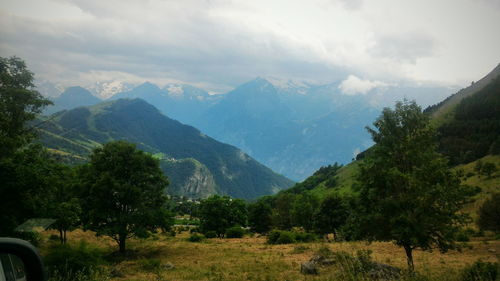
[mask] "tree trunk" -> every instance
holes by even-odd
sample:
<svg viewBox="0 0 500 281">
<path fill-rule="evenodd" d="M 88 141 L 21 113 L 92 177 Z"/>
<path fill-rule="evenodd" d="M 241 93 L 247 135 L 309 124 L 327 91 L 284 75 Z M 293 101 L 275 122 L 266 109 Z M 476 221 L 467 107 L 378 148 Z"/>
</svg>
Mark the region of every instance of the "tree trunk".
<svg viewBox="0 0 500 281">
<path fill-rule="evenodd" d="M 126 250 L 126 235 L 119 235 L 119 242 L 118 240 L 119 247 L 119 251 L 121 254 L 125 254 Z"/>
<path fill-rule="evenodd" d="M 408 268 L 410 275 L 413 275 L 414 273 L 414 266 L 412 252 L 413 249 L 409 246 L 404 246 L 405 252 L 406 252 Z"/>
<path fill-rule="evenodd" d="M 63 243 L 65 244 L 67 241 L 67 237 L 66 233 L 67 235 L 67 230 L 65 230 L 67 229 L 63 230 L 63 236 L 64 234 Z"/>
<path fill-rule="evenodd" d="M 62 229 L 59 229 L 59 233 L 60 243 L 63 244 L 64 244 L 64 240 L 63 233 Z"/>
</svg>

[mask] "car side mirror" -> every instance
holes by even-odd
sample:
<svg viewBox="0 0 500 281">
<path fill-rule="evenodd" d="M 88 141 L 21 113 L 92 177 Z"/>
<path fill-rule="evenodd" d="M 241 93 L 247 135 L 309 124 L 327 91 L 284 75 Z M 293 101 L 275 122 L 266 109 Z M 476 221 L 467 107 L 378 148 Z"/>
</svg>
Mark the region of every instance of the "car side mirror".
<svg viewBox="0 0 500 281">
<path fill-rule="evenodd" d="M 0 281 L 46 281 L 46 275 L 42 260 L 36 248 L 28 242 L 17 238 L 0 238 Z"/>
</svg>

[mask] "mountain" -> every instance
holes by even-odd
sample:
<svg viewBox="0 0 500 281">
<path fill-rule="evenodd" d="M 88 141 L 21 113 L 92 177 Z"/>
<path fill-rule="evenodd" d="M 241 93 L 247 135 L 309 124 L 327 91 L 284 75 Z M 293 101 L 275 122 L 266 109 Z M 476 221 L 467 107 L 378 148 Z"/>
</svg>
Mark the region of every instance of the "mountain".
<svg viewBox="0 0 500 281">
<path fill-rule="evenodd" d="M 184 84 L 168 84 L 162 89 L 148 81 L 130 90 L 116 94 L 109 99 L 114 100 L 124 98 L 140 98 L 151 104 L 155 105 L 161 112 L 174 119 L 179 120 L 184 123 L 193 125 L 209 107 L 213 105 L 219 98 L 220 96 L 210 95 L 205 91 L 196 87 Z"/>
<path fill-rule="evenodd" d="M 133 89 L 134 85 L 126 82 L 114 80 L 107 81 L 100 81 L 96 82 L 88 87 L 89 91 L 94 95 L 102 99 L 107 99 L 118 93 L 125 92 Z"/>
<path fill-rule="evenodd" d="M 47 147 L 57 152 L 68 153 L 84 159 L 97 145 L 113 140 L 124 140 L 139 144 L 138 148 L 150 152 L 160 159 L 162 168 L 171 181 L 168 193 L 193 198 L 205 197 L 213 193 L 224 194 L 239 198 L 253 198 L 274 193 L 290 186 L 293 182 L 269 169 L 235 147 L 217 141 L 205 135 L 196 129 L 169 118 L 153 106 L 140 99 L 120 99 L 102 103 L 88 107 L 82 107 L 56 113 L 41 129 L 41 142 Z M 145 90 L 152 95 L 163 91 L 147 84 L 135 90 Z"/>
<path fill-rule="evenodd" d="M 498 185 L 500 177 L 500 169 L 489 177 L 479 174 L 476 168 L 479 163 L 493 163 L 500 168 L 500 65 L 482 79 L 468 87 L 457 92 L 436 105 L 430 106 L 423 111 L 430 115 L 432 124 L 437 127 L 439 148 L 440 152 L 449 159 L 450 169 L 461 170 L 463 175 L 462 183 L 480 187 L 482 191 L 476 197 L 476 202 L 466 207 L 466 211 L 474 213 L 489 195 L 498 191 Z M 284 192 L 297 193 L 311 192 L 321 197 L 331 193 L 349 194 L 354 192 L 355 178 L 359 163 L 364 160 L 360 159 L 342 167 L 335 165 L 322 167 L 305 180 Z"/>
<path fill-rule="evenodd" d="M 44 112 L 46 114 L 50 114 L 66 109 L 70 109 L 75 108 L 81 106 L 87 106 L 96 104 L 102 101 L 93 95 L 87 90 L 78 86 L 73 87 L 69 87 L 60 95 L 52 100 L 54 104 L 48 107 Z"/>
</svg>

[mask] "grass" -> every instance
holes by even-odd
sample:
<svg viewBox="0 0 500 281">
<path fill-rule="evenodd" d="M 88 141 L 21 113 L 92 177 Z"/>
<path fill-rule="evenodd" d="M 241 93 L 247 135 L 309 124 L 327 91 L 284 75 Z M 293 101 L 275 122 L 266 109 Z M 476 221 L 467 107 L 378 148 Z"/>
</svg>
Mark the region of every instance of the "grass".
<svg viewBox="0 0 500 281">
<path fill-rule="evenodd" d="M 107 237 L 96 238 L 93 233 L 76 230 L 67 235 L 71 244 L 84 240 L 101 248 L 111 257 L 110 264 L 106 266 L 107 272 L 120 272 L 115 277 L 111 276 L 109 280 L 122 281 L 145 280 L 237 280 L 241 281 L 248 280 L 349 280 L 339 276 L 343 273 L 336 267 L 321 268 L 319 276 L 305 276 L 300 273 L 300 264 L 310 259 L 313 254 L 325 245 L 334 252 L 343 251 L 353 254 L 360 250 L 373 250 L 373 260 L 402 268 L 406 267 L 404 251 L 390 243 L 379 242 L 370 244 L 364 242 L 314 243 L 279 245 L 267 245 L 265 237 L 247 237 L 239 239 L 206 239 L 199 243 L 192 243 L 185 240 L 190 234 L 185 232 L 175 237 L 158 234 L 145 240 L 131 239 L 128 245 L 131 252 L 124 258 L 118 258 L 112 253 L 117 250 L 116 244 Z M 415 251 L 416 271 L 430 277 L 434 280 L 457 280 L 461 269 L 477 260 L 496 262 L 500 251 L 500 241 L 492 241 L 486 242 L 474 241 L 469 243 L 471 249 L 465 249 L 461 252 L 453 251 L 446 254 Z M 46 249 L 49 242 L 48 238 L 52 232 L 46 232 L 41 247 L 42 255 Z M 161 265 L 169 263 L 174 265 L 174 269 L 167 269 Z"/>
<path fill-rule="evenodd" d="M 500 192 L 500 155 L 488 155 L 476 161 L 466 164 L 457 166 L 455 169 L 459 169 L 463 170 L 464 174 L 473 173 L 474 175 L 470 177 L 464 177 L 462 183 L 467 185 L 476 186 L 481 188 L 481 192 L 475 197 L 475 201 L 467 206 L 466 205 L 465 211 L 471 214 L 474 219 L 477 218 L 477 213 L 479 208 L 490 195 L 495 192 Z M 489 177 L 483 175 L 479 175 L 474 169 L 478 161 L 495 163 L 497 167 L 497 171 Z"/>
</svg>

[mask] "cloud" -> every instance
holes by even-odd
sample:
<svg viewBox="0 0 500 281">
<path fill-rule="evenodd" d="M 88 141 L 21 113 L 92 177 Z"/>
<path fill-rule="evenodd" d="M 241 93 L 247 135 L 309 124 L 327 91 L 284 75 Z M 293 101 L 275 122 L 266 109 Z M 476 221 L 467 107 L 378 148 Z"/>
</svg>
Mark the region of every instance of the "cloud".
<svg viewBox="0 0 500 281">
<path fill-rule="evenodd" d="M 363 80 L 353 75 L 349 75 L 348 78 L 341 82 L 338 88 L 340 89 L 343 94 L 348 95 L 355 95 L 362 94 L 362 95 L 366 94 L 371 90 L 377 87 L 387 86 L 387 84 L 382 82 L 378 81 Z"/>
<path fill-rule="evenodd" d="M 434 80 L 450 83 L 462 79 L 468 83 L 479 78 L 499 62 L 500 37 L 491 36 L 500 22 L 495 0 L 394 1 L 332 0 L 256 0 L 252 1 L 228 0 L 144 0 L 3 0 L 0 9 L 0 56 L 18 55 L 27 61 L 30 68 L 42 79 L 67 84 L 86 79 L 122 79 L 125 74 L 133 80 L 170 81 L 207 86 L 209 91 L 223 91 L 258 76 L 273 76 L 331 82 L 343 79 L 349 74 L 373 81 L 409 80 L 413 81 Z"/>
<path fill-rule="evenodd" d="M 390 35 L 382 35 L 376 38 L 376 43 L 369 51 L 369 53 L 375 56 L 390 59 L 399 62 L 404 62 L 414 64 L 416 64 L 417 59 L 432 56 L 435 52 L 437 43 L 430 35 L 417 32 L 405 32 L 400 34 Z"/>
</svg>

